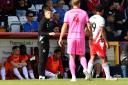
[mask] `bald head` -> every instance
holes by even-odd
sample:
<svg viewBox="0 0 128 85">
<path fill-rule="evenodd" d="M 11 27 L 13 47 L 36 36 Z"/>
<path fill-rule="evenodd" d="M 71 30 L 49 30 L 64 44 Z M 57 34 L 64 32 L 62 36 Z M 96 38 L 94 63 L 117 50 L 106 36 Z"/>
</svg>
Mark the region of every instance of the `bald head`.
<svg viewBox="0 0 128 85">
<path fill-rule="evenodd" d="M 79 6 L 80 5 L 80 1 L 78 0 L 71 0 L 72 6 Z"/>
</svg>

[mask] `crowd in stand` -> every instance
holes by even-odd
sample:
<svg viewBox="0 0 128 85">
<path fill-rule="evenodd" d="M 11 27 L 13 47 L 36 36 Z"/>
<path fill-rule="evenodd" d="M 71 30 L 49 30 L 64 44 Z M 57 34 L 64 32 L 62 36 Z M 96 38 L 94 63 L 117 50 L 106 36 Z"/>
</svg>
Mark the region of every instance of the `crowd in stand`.
<svg viewBox="0 0 128 85">
<path fill-rule="evenodd" d="M 67 11 L 72 8 L 70 4 L 70 0 L 0 0 L 0 32 L 38 32 L 39 25 L 42 21 L 43 17 L 44 9 L 49 8 L 52 10 L 52 14 L 53 16 L 51 19 L 52 22 L 53 20 L 54 26 L 50 24 L 46 21 L 45 25 L 46 27 L 53 26 L 53 29 L 50 29 L 56 32 L 60 32 L 64 17 L 66 11 Z M 106 29 L 107 39 L 110 41 L 127 41 L 128 39 L 128 0 L 80 0 L 81 2 L 81 9 L 86 10 L 90 17 L 95 13 L 95 6 L 101 4 L 104 6 L 105 10 L 104 17 L 106 21 Z M 6 79 L 5 75 L 9 75 L 10 77 L 10 72 L 15 75 L 18 79 L 22 80 L 23 79 L 34 79 L 39 77 L 37 69 L 38 70 L 37 66 L 38 62 L 38 51 L 34 55 L 34 60 L 31 54 L 31 56 L 27 54 L 25 50 L 27 48 L 23 45 L 19 46 L 14 46 L 12 49 L 12 53 L 5 63 L 5 66 L 1 66 L 1 76 L 4 81 Z M 57 57 L 59 56 L 60 57 L 62 51 L 58 50 L 57 48 L 48 60 L 53 61 L 54 64 L 51 63 L 50 65 L 56 65 L 56 68 L 52 66 L 54 70 L 50 69 L 48 63 L 46 66 L 47 69 L 46 76 L 52 78 L 56 78 L 59 74 L 59 78 L 63 77 L 62 76 L 66 78 L 69 73 L 68 67 L 67 65 L 68 61 L 67 57 L 61 59 Z M 95 71 L 95 77 L 100 77 L 98 76 L 102 74 L 102 78 L 104 76 L 104 72 L 102 72 L 102 67 L 100 70 L 98 69 L 97 74 Z M 101 67 L 97 63 L 95 69 L 99 68 Z M 36 48 L 36 52 L 39 49 L 37 48 Z M 67 62 L 66 64 L 61 62 Z M 60 72 L 56 70 L 58 70 L 59 67 Z M 56 61 L 58 62 L 54 62 L 54 60 Z"/>
<path fill-rule="evenodd" d="M 65 12 L 71 8 L 70 4 L 70 0 L 15 0 L 0 0 L 0 2 L 5 1 L 2 3 L 0 3 L 0 23 L 1 31 L 11 31 L 31 32 L 37 32 L 38 30 L 38 23 L 40 22 L 42 15 L 43 9 L 45 6 L 49 6 L 52 9 L 53 13 L 53 19 L 58 26 L 54 29 L 57 30 L 58 28 L 59 32 L 62 25 Z M 94 14 L 95 10 L 94 11 L 95 6 L 99 4 L 103 4 L 105 8 L 105 12 L 104 16 L 106 20 L 106 28 L 107 36 L 109 41 L 118 41 L 116 40 L 123 41 L 127 41 L 127 30 L 128 24 L 127 26 L 128 21 L 127 16 L 128 18 L 128 1 L 126 0 L 79 0 L 83 3 L 81 3 L 81 8 L 88 12 L 89 16 L 91 16 Z M 18 29 L 13 29 L 14 27 Z M 11 18 L 15 18 L 14 20 Z M 1 5 L 4 4 L 6 4 L 5 5 Z M 6 6 L 7 3 L 8 6 Z M 21 26 L 16 26 L 19 25 Z"/>
</svg>

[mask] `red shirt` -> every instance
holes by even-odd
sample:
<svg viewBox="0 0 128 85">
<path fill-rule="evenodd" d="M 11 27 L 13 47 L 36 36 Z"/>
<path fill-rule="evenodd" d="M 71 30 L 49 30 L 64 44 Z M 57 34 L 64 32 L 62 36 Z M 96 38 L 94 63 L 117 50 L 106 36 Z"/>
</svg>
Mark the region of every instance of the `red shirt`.
<svg viewBox="0 0 128 85">
<path fill-rule="evenodd" d="M 31 56 L 29 55 L 23 55 L 25 56 L 20 56 L 20 61 L 28 61 L 29 60 Z"/>
<path fill-rule="evenodd" d="M 46 70 L 50 71 L 51 72 L 56 74 L 59 70 L 60 71 L 62 75 L 63 71 L 63 68 L 61 59 L 55 61 L 53 58 L 53 56 L 49 56 L 46 63 Z"/>
<path fill-rule="evenodd" d="M 10 56 L 9 56 L 5 64 L 6 71 L 10 70 L 14 67 L 13 66 L 11 63 L 12 61 L 16 63 L 19 63 L 20 61 L 19 56 L 16 57 L 12 55 Z"/>
</svg>

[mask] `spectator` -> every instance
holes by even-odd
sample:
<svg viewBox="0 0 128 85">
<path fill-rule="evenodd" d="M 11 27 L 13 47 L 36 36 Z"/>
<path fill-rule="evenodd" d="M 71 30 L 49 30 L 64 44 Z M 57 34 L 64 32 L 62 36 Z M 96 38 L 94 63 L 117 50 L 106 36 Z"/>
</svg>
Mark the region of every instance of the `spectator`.
<svg viewBox="0 0 128 85">
<path fill-rule="evenodd" d="M 27 22 L 23 24 L 23 32 L 38 32 L 38 21 L 35 21 L 33 20 L 34 14 L 32 11 L 28 11 L 26 14 Z"/>
<path fill-rule="evenodd" d="M 7 74 L 11 74 L 12 71 L 17 78 L 18 76 L 18 79 L 22 80 L 23 78 L 21 74 L 20 73 L 20 69 L 22 69 L 23 73 L 26 79 L 29 79 L 26 77 L 28 74 L 23 72 L 26 72 L 27 70 L 26 65 L 28 64 L 24 62 L 20 62 L 20 48 L 17 46 L 13 46 L 12 49 L 12 53 L 8 58 L 5 64 L 6 72 Z"/>
<path fill-rule="evenodd" d="M 16 15 L 19 16 L 25 16 L 26 12 L 28 9 L 29 8 L 30 8 L 32 4 L 31 3 L 29 0 L 17 0 L 16 3 L 17 1 L 16 7 L 17 5 L 16 10 Z"/>
<path fill-rule="evenodd" d="M 58 3 L 58 5 L 55 9 L 58 14 L 59 14 L 59 22 L 61 26 L 62 26 L 64 18 L 65 12 L 66 12 L 63 8 L 64 3 L 65 4 L 64 0 L 59 0 Z"/>
<path fill-rule="evenodd" d="M 39 57 L 39 51 L 38 47 L 34 47 L 34 49 L 32 46 L 31 51 L 32 58 L 31 56 L 30 60 L 31 66 L 33 70 L 35 78 L 38 79 L 39 75 L 38 73 L 38 69 Z"/>
<path fill-rule="evenodd" d="M 94 14 L 95 12 L 95 7 L 100 4 L 100 0 L 87 0 L 87 6 L 88 10 L 87 10 L 90 16 Z"/>
<path fill-rule="evenodd" d="M 106 29 L 105 27 L 106 32 L 106 36 L 108 40 L 108 41 L 112 41 L 116 40 L 117 36 L 116 38 L 116 32 L 114 24 L 115 18 L 111 13 L 107 15 L 106 20 Z"/>
<path fill-rule="evenodd" d="M 53 1 L 51 0 L 46 0 L 45 4 L 44 4 L 43 8 L 46 8 L 47 7 L 51 9 L 54 14 L 56 11 L 53 6 Z"/>
<path fill-rule="evenodd" d="M 58 6 L 58 2 L 61 0 L 52 0 L 53 4 L 53 7 L 57 8 L 56 7 Z"/>
<path fill-rule="evenodd" d="M 16 1 L 18 0 L 0 0 L 0 15 L 12 15 L 10 16 L 15 15 L 16 15 L 16 10 L 15 12 L 16 6 Z"/>
<path fill-rule="evenodd" d="M 60 30 L 61 26 L 61 23 L 60 25 L 59 19 L 60 15 L 59 14 L 55 12 L 53 15 L 53 19 L 55 23 L 55 26 L 53 30 L 55 32 L 60 32 L 61 28 Z"/>
<path fill-rule="evenodd" d="M 116 1 L 113 1 L 113 3 L 111 3 L 109 9 L 107 11 L 105 11 L 106 13 L 105 13 L 106 15 L 105 16 L 107 16 L 107 19 L 109 18 L 109 19 L 111 19 L 112 22 L 109 21 L 109 23 L 108 24 L 111 24 L 110 26 L 111 26 L 112 30 L 114 32 L 114 35 L 116 37 L 116 40 L 119 40 L 119 37 L 120 37 L 121 31 L 123 30 L 123 25 L 125 23 L 124 12 L 119 9 L 123 8 L 120 6 L 119 2 Z M 108 15 L 111 15 L 111 16 L 108 16 Z M 109 25 L 108 26 L 109 26 Z"/>
<path fill-rule="evenodd" d="M 127 30 L 128 26 L 127 22 L 128 24 L 128 18 L 124 24 L 123 24 L 122 28 L 124 28 L 121 33 L 120 37 L 120 41 L 128 41 L 128 28 Z"/>
<path fill-rule="evenodd" d="M 57 76 L 61 75 L 62 77 L 63 75 L 63 69 L 61 57 L 61 50 L 59 49 L 55 49 L 54 52 L 54 54 L 49 56 L 46 62 L 46 66 L 45 75 L 50 78 L 54 79 L 58 77 Z"/>
<path fill-rule="evenodd" d="M 31 79 L 35 79 L 32 67 L 30 62 L 30 58 L 31 56 L 27 54 L 27 49 L 25 45 L 20 45 L 20 62 L 23 63 L 27 63 L 27 67 L 26 65 L 27 68 L 24 72 L 25 75 L 26 73 L 26 77 L 28 80 L 30 75 L 30 77 Z M 29 74 L 29 75 L 28 75 L 28 74 Z"/>
<path fill-rule="evenodd" d="M 0 66 L 0 71 L 1 79 L 4 80 L 6 79 L 6 73 L 4 65 L 2 63 L 2 66 Z"/>
<path fill-rule="evenodd" d="M 87 11 L 87 1 L 89 0 L 80 0 L 81 3 L 80 8 L 86 11 Z"/>
<path fill-rule="evenodd" d="M 127 43 L 122 43 L 121 46 L 121 58 L 120 56 L 121 64 L 122 76 L 125 77 L 127 77 L 128 75 L 127 76 L 128 71 L 127 73 L 128 65 L 128 47 Z"/>
</svg>

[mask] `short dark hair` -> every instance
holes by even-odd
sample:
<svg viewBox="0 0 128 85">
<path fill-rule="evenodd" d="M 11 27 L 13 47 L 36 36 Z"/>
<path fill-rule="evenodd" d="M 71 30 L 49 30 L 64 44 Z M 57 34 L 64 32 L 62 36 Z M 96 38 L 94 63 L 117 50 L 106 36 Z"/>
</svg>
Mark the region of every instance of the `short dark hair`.
<svg viewBox="0 0 128 85">
<path fill-rule="evenodd" d="M 61 52 L 61 50 L 62 49 L 58 48 L 54 50 L 54 54 L 55 53 Z"/>
<path fill-rule="evenodd" d="M 49 7 L 47 6 L 42 9 L 49 11 L 51 11 L 53 10 Z"/>
<path fill-rule="evenodd" d="M 26 45 L 22 44 L 18 47 L 20 48 L 20 54 L 23 55 L 27 55 L 27 49 Z"/>
<path fill-rule="evenodd" d="M 104 9 L 103 5 L 99 5 L 95 7 L 95 10 L 98 12 L 102 12 Z"/>
<path fill-rule="evenodd" d="M 18 48 L 20 47 L 18 46 L 14 46 L 12 47 L 12 51 L 13 51 Z"/>
<path fill-rule="evenodd" d="M 29 16 L 29 14 L 33 14 L 34 17 L 34 12 L 29 10 L 26 12 L 26 16 Z"/>
</svg>

